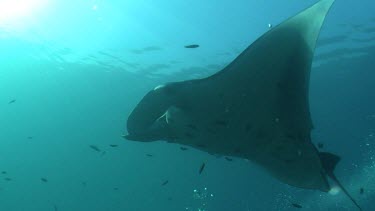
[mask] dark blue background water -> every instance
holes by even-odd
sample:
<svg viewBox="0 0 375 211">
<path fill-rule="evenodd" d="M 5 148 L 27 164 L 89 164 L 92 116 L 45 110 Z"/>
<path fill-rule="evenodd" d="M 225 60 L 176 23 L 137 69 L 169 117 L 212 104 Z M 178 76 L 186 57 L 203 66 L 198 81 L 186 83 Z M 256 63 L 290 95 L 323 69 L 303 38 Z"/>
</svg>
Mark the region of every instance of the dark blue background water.
<svg viewBox="0 0 375 211">
<path fill-rule="evenodd" d="M 340 192 L 335 195 L 289 187 L 277 181 L 262 170 L 247 161 L 236 159 L 231 162 L 191 149 L 182 152 L 179 146 L 162 142 L 144 143 L 126 141 L 120 137 L 125 131 L 127 116 L 147 91 L 162 83 L 206 76 L 218 71 L 227 64 L 255 39 L 268 30 L 268 23 L 275 25 L 315 2 L 311 0 L 227 1 L 183 1 L 151 0 L 115 1 L 31 0 L 27 1 L 0 1 L 0 211 L 37 210 L 81 211 L 86 210 L 204 210 L 208 211 L 249 210 L 296 210 L 290 203 L 298 203 L 306 210 L 354 210 L 352 203 Z M 315 128 L 312 135 L 314 143 L 323 142 L 325 150 L 341 155 L 342 159 L 336 170 L 337 175 L 366 211 L 374 209 L 375 189 L 375 17 L 375 3 L 370 0 L 355 1 L 338 0 L 330 11 L 320 37 L 311 75 L 310 103 Z M 185 49 L 184 45 L 195 43 L 202 45 L 196 49 Z M 206 161 L 206 167 L 201 176 L 198 172 L 201 163 Z M 93 150 L 89 145 L 98 147 L 100 152 Z M 364 186 L 364 195 L 358 192 Z M 168 184 L 161 186 L 168 179 Z"/>
</svg>

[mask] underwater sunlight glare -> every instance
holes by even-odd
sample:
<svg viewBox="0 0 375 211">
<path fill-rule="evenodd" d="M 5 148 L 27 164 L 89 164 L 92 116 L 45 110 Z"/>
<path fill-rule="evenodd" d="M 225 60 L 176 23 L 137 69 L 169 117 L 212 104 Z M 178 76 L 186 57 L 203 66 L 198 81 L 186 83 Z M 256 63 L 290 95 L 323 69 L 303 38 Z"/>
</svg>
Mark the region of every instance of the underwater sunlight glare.
<svg viewBox="0 0 375 211">
<path fill-rule="evenodd" d="M 27 21 L 28 18 L 34 15 L 36 11 L 40 9 L 46 4 L 47 0 L 0 0 L 0 24 L 6 24 L 4 25 L 12 24 L 12 22 L 17 21 Z"/>
</svg>

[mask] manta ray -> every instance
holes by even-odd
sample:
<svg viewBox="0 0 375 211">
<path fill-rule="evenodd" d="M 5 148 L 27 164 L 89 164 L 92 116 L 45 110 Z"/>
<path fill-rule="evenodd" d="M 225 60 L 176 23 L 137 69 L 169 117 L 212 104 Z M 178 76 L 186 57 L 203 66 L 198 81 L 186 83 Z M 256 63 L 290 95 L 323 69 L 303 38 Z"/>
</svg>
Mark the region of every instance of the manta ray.
<svg viewBox="0 0 375 211">
<path fill-rule="evenodd" d="M 309 101 L 308 97 L 310 74 L 316 43 L 325 18 L 334 0 L 321 0 L 312 6 L 272 28 L 255 41 L 227 66 L 217 73 L 205 78 L 178 82 L 173 82 L 158 86 L 146 94 L 130 114 L 127 121 L 127 128 L 128 134 L 123 137 L 129 140 L 147 142 L 160 140 L 189 146 L 212 154 L 236 157 L 247 159 L 259 165 L 273 176 L 282 182 L 300 188 L 321 190 L 327 192 L 331 187 L 327 178 L 334 180 L 349 197 L 360 210 L 358 205 L 339 182 L 333 173 L 334 169 L 340 158 L 332 153 L 318 151 L 311 141 L 311 132 L 313 126 L 309 109 Z"/>
</svg>

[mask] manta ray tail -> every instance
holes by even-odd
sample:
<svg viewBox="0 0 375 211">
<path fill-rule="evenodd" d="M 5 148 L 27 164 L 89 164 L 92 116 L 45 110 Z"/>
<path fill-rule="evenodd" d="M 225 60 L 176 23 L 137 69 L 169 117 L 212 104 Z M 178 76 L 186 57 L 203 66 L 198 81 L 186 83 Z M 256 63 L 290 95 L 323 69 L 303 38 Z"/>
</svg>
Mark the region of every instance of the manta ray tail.
<svg viewBox="0 0 375 211">
<path fill-rule="evenodd" d="M 355 205 L 355 206 L 359 208 L 360 211 L 362 211 L 362 209 L 359 205 L 354 199 L 348 192 L 340 182 L 337 178 L 334 173 L 334 170 L 337 164 L 341 159 L 340 157 L 334 154 L 326 152 L 319 152 L 320 160 L 321 158 L 322 165 L 327 174 L 340 188 L 350 199 Z"/>
</svg>

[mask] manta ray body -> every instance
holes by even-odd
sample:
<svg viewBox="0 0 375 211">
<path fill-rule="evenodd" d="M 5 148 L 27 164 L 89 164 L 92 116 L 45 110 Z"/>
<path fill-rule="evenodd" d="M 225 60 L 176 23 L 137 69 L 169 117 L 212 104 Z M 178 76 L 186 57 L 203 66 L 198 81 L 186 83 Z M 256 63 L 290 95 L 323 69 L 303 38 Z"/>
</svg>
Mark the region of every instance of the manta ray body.
<svg viewBox="0 0 375 211">
<path fill-rule="evenodd" d="M 324 20 L 334 0 L 322 0 L 314 5 L 271 29 L 259 38 L 246 49 L 233 61 L 221 71 L 207 78 L 170 83 L 159 86 L 147 93 L 131 113 L 127 122 L 128 135 L 124 137 L 129 140 L 146 142 L 160 140 L 187 145 L 212 154 L 245 158 L 259 165 L 276 178 L 285 183 L 296 187 L 321 190 L 327 192 L 330 188 L 327 177 L 331 178 L 341 185 L 332 172 L 340 158 L 334 154 L 318 151 L 312 143 L 310 135 L 313 127 L 309 109 L 309 103 L 308 99 L 310 72 L 316 43 Z M 357 205 L 355 201 L 348 195 L 353 201 Z"/>
</svg>

